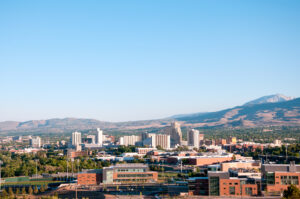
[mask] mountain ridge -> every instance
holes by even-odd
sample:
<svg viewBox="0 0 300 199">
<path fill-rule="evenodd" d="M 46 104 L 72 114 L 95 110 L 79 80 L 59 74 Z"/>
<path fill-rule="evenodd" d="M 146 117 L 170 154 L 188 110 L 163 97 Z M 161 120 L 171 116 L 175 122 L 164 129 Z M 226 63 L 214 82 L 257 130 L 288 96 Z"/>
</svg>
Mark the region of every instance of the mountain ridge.
<svg viewBox="0 0 300 199">
<path fill-rule="evenodd" d="M 293 99 L 279 102 L 273 102 L 253 104 L 244 105 L 213 112 L 175 115 L 175 116 L 163 119 L 143 120 L 138 121 L 116 122 L 112 122 L 100 121 L 95 119 L 75 118 L 71 117 L 67 118 L 55 118 L 44 120 L 31 120 L 22 122 L 12 121 L 8 121 L 0 122 L 0 133 L 6 133 L 13 132 L 18 133 L 27 132 L 60 133 L 78 130 L 85 130 L 94 129 L 99 127 L 104 129 L 117 130 L 128 130 L 154 128 L 160 128 L 170 124 L 174 120 L 179 121 L 182 125 L 182 126 L 195 128 L 198 127 L 228 127 L 232 128 L 245 127 L 272 126 L 300 126 L 300 98 Z"/>
</svg>

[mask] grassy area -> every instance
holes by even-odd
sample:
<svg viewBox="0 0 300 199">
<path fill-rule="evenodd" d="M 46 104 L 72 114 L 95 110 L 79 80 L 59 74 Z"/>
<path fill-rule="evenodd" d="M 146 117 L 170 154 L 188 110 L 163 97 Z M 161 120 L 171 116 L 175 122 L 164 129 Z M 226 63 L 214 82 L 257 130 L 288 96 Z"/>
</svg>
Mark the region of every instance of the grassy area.
<svg viewBox="0 0 300 199">
<path fill-rule="evenodd" d="M 43 185 L 47 184 L 48 185 L 50 183 L 58 183 L 62 181 L 22 181 L 20 182 L 13 182 L 1 183 L 2 187 L 4 185 Z"/>
<path fill-rule="evenodd" d="M 158 175 L 158 181 L 161 182 L 166 181 L 171 178 L 176 178 L 178 174 L 176 173 L 163 172 L 159 172 Z"/>
</svg>

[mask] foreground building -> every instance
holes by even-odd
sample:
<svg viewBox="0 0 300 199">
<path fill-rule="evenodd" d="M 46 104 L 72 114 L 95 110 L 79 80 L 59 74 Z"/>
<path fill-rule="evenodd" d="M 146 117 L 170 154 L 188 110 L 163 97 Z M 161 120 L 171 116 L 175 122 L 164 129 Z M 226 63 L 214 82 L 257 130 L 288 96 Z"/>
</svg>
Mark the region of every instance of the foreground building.
<svg viewBox="0 0 300 199">
<path fill-rule="evenodd" d="M 147 165 L 143 164 L 120 164 L 114 166 L 108 167 L 98 170 L 89 170 L 78 174 L 78 184 L 83 185 L 97 185 L 101 183 L 108 184 L 124 184 L 136 183 L 134 184 L 141 183 L 152 183 L 157 181 L 158 179 L 158 174 L 157 172 L 149 171 L 149 169 Z"/>
<path fill-rule="evenodd" d="M 259 195 L 259 183 L 252 179 L 248 178 L 240 178 L 230 177 L 228 172 L 215 171 L 213 172 L 208 172 L 207 177 L 197 177 L 189 179 L 189 186 L 190 194 L 192 195 L 221 196 L 236 197 L 251 196 L 255 196 Z"/>
<path fill-rule="evenodd" d="M 292 184 L 300 188 L 300 165 L 296 165 L 293 161 L 289 164 L 264 164 L 263 163 L 261 173 L 262 171 L 262 188 L 269 193 L 276 194 L 280 194 Z"/>
</svg>

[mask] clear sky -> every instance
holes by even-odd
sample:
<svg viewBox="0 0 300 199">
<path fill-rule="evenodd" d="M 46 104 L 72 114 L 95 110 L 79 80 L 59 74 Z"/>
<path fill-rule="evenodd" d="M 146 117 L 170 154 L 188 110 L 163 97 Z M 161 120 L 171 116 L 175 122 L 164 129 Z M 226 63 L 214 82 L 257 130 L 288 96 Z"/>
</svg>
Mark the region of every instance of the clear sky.
<svg viewBox="0 0 300 199">
<path fill-rule="evenodd" d="M 162 118 L 175 114 L 210 111 L 214 111 L 242 104 L 250 100 L 266 95 L 281 93 L 289 96 L 300 97 L 300 1 L 269 0 L 217 1 L 182 0 L 116 1 L 85 0 L 79 1 L 75 0 L 11 1 L 0 1 L 0 121 L 14 120 L 21 121 L 41 119 L 71 117 L 90 118 L 108 121 L 120 121 Z"/>
</svg>

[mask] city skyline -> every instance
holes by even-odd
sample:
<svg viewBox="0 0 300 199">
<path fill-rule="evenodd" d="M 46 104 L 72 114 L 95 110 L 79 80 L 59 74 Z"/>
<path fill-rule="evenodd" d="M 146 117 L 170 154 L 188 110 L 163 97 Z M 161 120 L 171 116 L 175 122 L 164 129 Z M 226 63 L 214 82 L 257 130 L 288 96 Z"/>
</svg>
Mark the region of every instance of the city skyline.
<svg viewBox="0 0 300 199">
<path fill-rule="evenodd" d="M 0 35 L 0 66 L 1 112 L 0 121 L 21 121 L 68 117 L 83 118 L 92 118 L 104 121 L 127 121 L 163 118 L 178 114 L 215 111 L 233 107 L 262 96 L 279 93 L 295 97 L 300 96 L 298 75 L 300 71 L 299 64 L 300 42 L 298 34 L 300 26 L 299 1 L 291 1 L 285 4 L 280 1 L 245 1 L 241 2 L 231 1 L 222 2 L 200 1 L 182 2 L 178 1 L 150 2 L 131 1 L 118 3 L 89 1 L 84 3 L 69 1 L 45 1 L 41 2 L 0 2 L 0 21 L 2 25 Z"/>
</svg>

